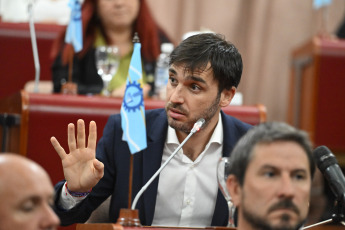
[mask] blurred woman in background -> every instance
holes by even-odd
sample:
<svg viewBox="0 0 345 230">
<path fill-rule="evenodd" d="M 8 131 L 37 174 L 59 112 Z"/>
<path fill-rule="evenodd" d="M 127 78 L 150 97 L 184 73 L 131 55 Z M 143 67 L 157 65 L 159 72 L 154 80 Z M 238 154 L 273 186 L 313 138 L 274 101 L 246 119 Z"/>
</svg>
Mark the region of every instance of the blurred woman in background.
<svg viewBox="0 0 345 230">
<path fill-rule="evenodd" d="M 74 54 L 73 45 L 64 43 L 65 31 L 60 34 L 54 43 L 52 49 L 52 56 L 54 60 L 52 67 L 52 76 L 55 93 L 61 92 L 62 85 L 67 82 L 68 74 L 69 59 L 73 54 L 73 60 L 72 81 L 77 84 L 77 88 L 78 94 L 100 94 L 103 88 L 103 83 L 101 78 L 97 73 L 97 69 L 95 63 L 95 51 L 96 47 L 104 45 L 116 45 L 120 51 L 120 64 L 117 72 L 113 77 L 108 88 L 112 96 L 124 96 L 126 79 L 133 49 L 133 36 L 136 31 L 140 39 L 143 68 L 143 79 L 147 84 L 144 85 L 144 95 L 148 96 L 152 90 L 154 79 L 155 62 L 160 52 L 160 43 L 171 42 L 164 31 L 158 26 L 151 15 L 145 0 L 84 0 L 82 7 L 83 41 L 83 49 L 79 52 Z"/>
</svg>

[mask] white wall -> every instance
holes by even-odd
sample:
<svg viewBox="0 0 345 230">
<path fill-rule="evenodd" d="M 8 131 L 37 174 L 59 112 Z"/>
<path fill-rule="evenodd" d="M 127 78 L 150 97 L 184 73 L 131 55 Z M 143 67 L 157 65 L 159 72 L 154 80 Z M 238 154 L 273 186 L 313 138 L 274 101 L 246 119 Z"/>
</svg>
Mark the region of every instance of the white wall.
<svg viewBox="0 0 345 230">
<path fill-rule="evenodd" d="M 0 12 L 2 21 L 9 22 L 28 22 L 29 18 L 28 7 L 30 3 L 33 3 L 33 16 L 35 22 L 48 23 L 67 24 L 70 14 L 70 9 L 67 4 L 68 4 L 68 0 L 0 0 Z"/>
</svg>

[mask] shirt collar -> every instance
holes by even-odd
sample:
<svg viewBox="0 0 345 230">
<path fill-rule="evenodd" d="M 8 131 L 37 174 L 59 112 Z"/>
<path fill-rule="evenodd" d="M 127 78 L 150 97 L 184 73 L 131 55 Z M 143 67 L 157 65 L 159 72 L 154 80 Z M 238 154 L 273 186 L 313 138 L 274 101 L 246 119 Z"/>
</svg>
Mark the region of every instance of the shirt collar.
<svg viewBox="0 0 345 230">
<path fill-rule="evenodd" d="M 223 125 L 222 120 L 221 113 L 219 113 L 219 117 L 218 122 L 210 139 L 209 143 L 216 143 L 223 144 Z"/>
</svg>

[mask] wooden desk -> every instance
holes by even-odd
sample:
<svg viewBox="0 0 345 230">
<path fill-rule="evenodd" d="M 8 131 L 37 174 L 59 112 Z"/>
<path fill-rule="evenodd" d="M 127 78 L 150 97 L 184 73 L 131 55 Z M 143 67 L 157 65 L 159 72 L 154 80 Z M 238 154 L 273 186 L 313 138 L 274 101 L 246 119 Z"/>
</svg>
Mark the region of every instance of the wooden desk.
<svg viewBox="0 0 345 230">
<path fill-rule="evenodd" d="M 76 226 L 76 230 L 236 230 L 236 228 L 222 227 L 215 227 L 195 228 L 173 227 L 156 227 L 152 226 L 134 227 L 122 227 L 121 225 L 115 224 L 107 224 L 101 223 L 99 224 L 77 224 Z"/>
<path fill-rule="evenodd" d="M 236 228 L 220 227 L 216 227 L 196 228 L 192 228 L 162 227 L 153 227 L 149 226 L 141 227 L 122 227 L 115 224 L 77 224 L 76 226 L 76 230 L 198 230 L 196 229 L 203 230 L 236 230 Z M 321 225 L 314 227 L 310 228 L 310 230 L 344 230 L 345 228 L 344 226 L 338 225 Z"/>
</svg>

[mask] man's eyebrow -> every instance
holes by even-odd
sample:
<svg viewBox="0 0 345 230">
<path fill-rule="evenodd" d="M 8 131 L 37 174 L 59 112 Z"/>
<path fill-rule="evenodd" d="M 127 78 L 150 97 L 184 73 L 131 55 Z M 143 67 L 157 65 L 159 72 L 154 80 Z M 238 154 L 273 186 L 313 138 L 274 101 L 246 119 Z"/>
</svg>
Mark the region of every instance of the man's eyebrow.
<svg viewBox="0 0 345 230">
<path fill-rule="evenodd" d="M 274 166 L 269 164 L 265 164 L 261 166 L 260 169 L 276 169 L 278 168 Z"/>
<path fill-rule="evenodd" d="M 202 78 L 197 76 L 191 75 L 188 76 L 184 79 L 189 80 L 200 82 L 206 84 L 206 81 Z"/>
<path fill-rule="evenodd" d="M 176 70 L 172 68 L 169 68 L 169 72 L 174 73 L 172 74 L 177 74 Z"/>
<path fill-rule="evenodd" d="M 186 76 L 185 80 L 190 80 L 200 82 L 206 84 L 206 81 L 202 78 L 198 76 L 193 75 L 190 75 Z M 177 73 L 175 69 L 170 67 L 169 69 L 169 73 L 170 71 L 171 73 L 176 75 Z"/>
<path fill-rule="evenodd" d="M 263 164 L 260 168 L 260 170 L 271 169 L 276 170 L 280 170 L 279 167 L 273 166 L 275 165 L 266 164 L 264 166 Z M 304 168 L 296 168 L 290 171 L 294 173 L 299 172 L 303 172 L 307 173 L 308 170 Z"/>
<path fill-rule="evenodd" d="M 308 173 L 308 169 L 302 168 L 297 168 L 292 171 L 294 173 Z"/>
<path fill-rule="evenodd" d="M 257 172 L 259 173 L 266 172 L 266 170 L 272 170 L 276 172 L 280 171 L 279 167 L 277 167 L 271 164 L 264 164 L 259 167 Z"/>
</svg>

